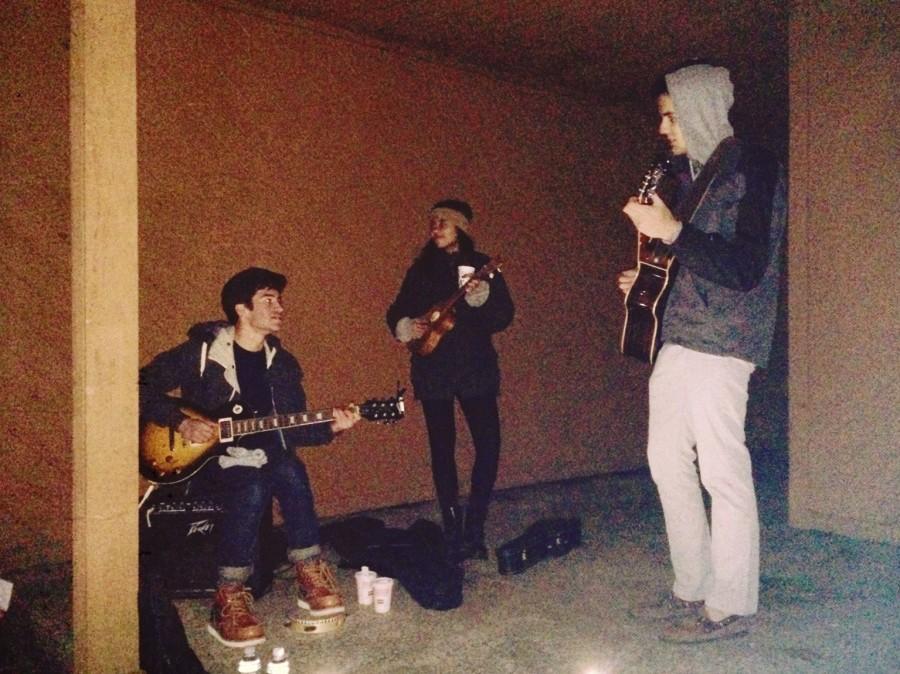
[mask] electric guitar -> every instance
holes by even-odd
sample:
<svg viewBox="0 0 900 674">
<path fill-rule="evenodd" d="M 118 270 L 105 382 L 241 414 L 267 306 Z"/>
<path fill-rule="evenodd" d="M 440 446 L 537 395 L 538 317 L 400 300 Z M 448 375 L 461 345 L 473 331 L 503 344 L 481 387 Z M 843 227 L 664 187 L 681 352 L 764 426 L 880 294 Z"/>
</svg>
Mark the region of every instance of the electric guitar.
<svg viewBox="0 0 900 674">
<path fill-rule="evenodd" d="M 421 318 L 427 321 L 426 331 L 421 337 L 410 341 L 407 347 L 414 353 L 421 356 L 426 356 L 432 353 L 438 345 L 443 336 L 455 327 L 455 305 L 466 293 L 467 286 L 474 280 L 484 280 L 493 277 L 494 273 L 500 271 L 504 262 L 499 256 L 490 260 L 479 270 L 449 298 L 431 307 Z"/>
<path fill-rule="evenodd" d="M 139 468 L 142 475 L 151 482 L 157 484 L 174 484 L 190 479 L 209 461 L 227 453 L 228 447 L 245 436 L 263 432 L 331 422 L 334 418 L 332 410 L 310 411 L 259 417 L 248 417 L 240 403 L 231 403 L 230 412 L 235 416 L 223 416 L 214 421 L 217 427 L 217 436 L 207 442 L 195 443 L 187 441 L 177 430 L 151 422 L 144 423 L 140 432 Z M 395 397 L 384 399 L 372 399 L 355 406 L 363 419 L 384 423 L 392 423 L 404 418 L 405 411 L 402 389 Z M 202 413 L 185 406 L 180 409 L 189 418 L 213 421 Z"/>
<path fill-rule="evenodd" d="M 677 262 L 669 247 L 660 240 L 637 233 L 637 253 L 638 273 L 634 283 L 625 297 L 625 319 L 620 342 L 621 353 L 651 364 L 654 362 L 660 343 L 660 334 L 666 300 L 677 270 Z M 670 162 L 668 159 L 656 164 L 647 171 L 638 190 L 638 201 L 643 204 L 649 204 L 668 168 Z"/>
</svg>

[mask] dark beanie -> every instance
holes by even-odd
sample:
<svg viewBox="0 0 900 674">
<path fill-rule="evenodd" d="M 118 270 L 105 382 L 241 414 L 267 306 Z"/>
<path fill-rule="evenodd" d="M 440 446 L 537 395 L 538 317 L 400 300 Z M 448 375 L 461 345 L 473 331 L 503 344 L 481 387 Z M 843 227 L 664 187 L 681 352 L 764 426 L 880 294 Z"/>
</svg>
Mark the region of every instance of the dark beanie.
<svg viewBox="0 0 900 674">
<path fill-rule="evenodd" d="M 454 199 L 445 199 L 434 204 L 430 209 L 447 208 L 459 212 L 470 222 L 473 218 L 473 211 L 470 205 L 465 201 Z"/>
</svg>

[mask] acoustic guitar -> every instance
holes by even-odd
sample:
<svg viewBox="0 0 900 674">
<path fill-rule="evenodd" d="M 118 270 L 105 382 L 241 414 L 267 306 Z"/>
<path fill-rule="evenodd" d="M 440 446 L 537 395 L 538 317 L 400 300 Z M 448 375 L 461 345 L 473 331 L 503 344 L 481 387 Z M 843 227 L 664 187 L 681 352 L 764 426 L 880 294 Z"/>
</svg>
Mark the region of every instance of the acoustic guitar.
<svg viewBox="0 0 900 674">
<path fill-rule="evenodd" d="M 446 300 L 431 307 L 421 318 L 427 322 L 426 331 L 420 338 L 408 342 L 408 348 L 414 353 L 421 356 L 427 356 L 435 350 L 443 336 L 455 327 L 455 305 L 466 293 L 467 288 L 474 280 L 486 280 L 499 271 L 504 263 L 499 256 L 490 260 L 476 272 L 472 276 L 466 283 L 459 287 L 455 293 Z"/>
<path fill-rule="evenodd" d="M 235 416 L 223 416 L 214 421 L 217 427 L 217 437 L 202 443 L 187 442 L 177 430 L 151 422 L 144 423 L 141 430 L 139 448 L 139 468 L 142 475 L 151 482 L 157 484 L 173 484 L 189 480 L 209 461 L 227 453 L 227 449 L 245 436 L 254 434 L 317 424 L 330 423 L 334 419 L 332 410 L 310 411 L 259 417 L 247 416 L 242 404 L 232 402 L 230 412 Z M 370 399 L 356 406 L 363 419 L 383 423 L 392 423 L 404 418 L 405 411 L 402 389 L 395 397 L 383 399 Z M 212 421 L 209 417 L 184 405 L 180 410 L 190 418 Z"/>
<path fill-rule="evenodd" d="M 620 349 L 623 354 L 653 364 L 660 345 L 660 335 L 666 300 L 677 270 L 677 262 L 669 247 L 659 239 L 648 237 L 638 231 L 637 240 L 637 253 L 638 273 L 634 283 L 625 297 L 625 319 L 621 336 Z M 667 159 L 652 166 L 644 176 L 638 191 L 638 201 L 643 204 L 649 204 L 671 162 Z"/>
</svg>

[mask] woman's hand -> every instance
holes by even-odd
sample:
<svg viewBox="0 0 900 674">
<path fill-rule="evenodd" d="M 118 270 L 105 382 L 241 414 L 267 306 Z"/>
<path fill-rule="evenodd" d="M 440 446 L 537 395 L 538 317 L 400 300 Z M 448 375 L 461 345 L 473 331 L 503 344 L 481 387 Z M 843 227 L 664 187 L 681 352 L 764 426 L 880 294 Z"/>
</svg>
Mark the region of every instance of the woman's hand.
<svg viewBox="0 0 900 674">
<path fill-rule="evenodd" d="M 473 307 L 480 307 L 487 301 L 490 289 L 490 284 L 482 279 L 473 279 L 467 282 L 465 289 L 466 294 L 465 299 L 468 304 Z"/>
<path fill-rule="evenodd" d="M 412 319 L 408 317 L 403 317 L 398 322 L 395 331 L 395 335 L 398 340 L 403 343 L 407 343 L 413 340 L 421 338 L 425 334 L 428 324 L 427 320 L 423 318 Z"/>
</svg>

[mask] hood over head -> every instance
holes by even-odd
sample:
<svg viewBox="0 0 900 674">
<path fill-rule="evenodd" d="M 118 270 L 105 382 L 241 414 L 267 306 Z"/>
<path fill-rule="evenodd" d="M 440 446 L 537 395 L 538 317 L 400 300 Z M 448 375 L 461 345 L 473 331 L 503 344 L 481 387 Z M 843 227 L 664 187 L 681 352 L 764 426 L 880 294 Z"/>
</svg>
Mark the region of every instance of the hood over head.
<svg viewBox="0 0 900 674">
<path fill-rule="evenodd" d="M 704 64 L 686 66 L 665 76 L 666 84 L 687 149 L 688 158 L 704 165 L 721 141 L 733 135 L 733 129 L 728 118 L 728 113 L 734 101 L 732 84 L 729 72 L 726 68 Z"/>
</svg>

